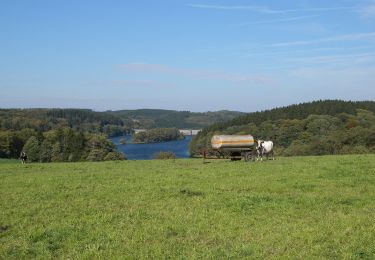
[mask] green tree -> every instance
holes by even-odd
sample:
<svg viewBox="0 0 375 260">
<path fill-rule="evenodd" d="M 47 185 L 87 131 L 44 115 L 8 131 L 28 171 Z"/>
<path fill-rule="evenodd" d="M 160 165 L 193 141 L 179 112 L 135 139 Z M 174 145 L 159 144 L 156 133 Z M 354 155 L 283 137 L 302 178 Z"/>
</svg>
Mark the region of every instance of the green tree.
<svg viewBox="0 0 375 260">
<path fill-rule="evenodd" d="M 57 142 L 53 144 L 52 148 L 51 157 L 51 161 L 54 162 L 62 162 L 64 159 L 64 157 L 61 150 L 61 146 L 59 142 Z"/>
<path fill-rule="evenodd" d="M 45 139 L 40 146 L 40 152 L 39 157 L 40 155 L 40 162 L 50 162 L 52 158 L 52 152 L 53 148 L 52 144 L 49 140 Z"/>
<path fill-rule="evenodd" d="M 38 162 L 40 157 L 40 146 L 38 140 L 35 136 L 33 136 L 29 138 L 23 148 L 23 151 L 26 152 L 29 161 L 32 162 Z"/>
</svg>

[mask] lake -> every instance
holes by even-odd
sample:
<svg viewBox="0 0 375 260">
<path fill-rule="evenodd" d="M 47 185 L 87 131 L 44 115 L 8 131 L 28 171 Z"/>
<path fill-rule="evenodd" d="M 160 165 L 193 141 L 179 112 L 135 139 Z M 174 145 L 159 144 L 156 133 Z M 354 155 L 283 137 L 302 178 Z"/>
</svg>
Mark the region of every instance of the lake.
<svg viewBox="0 0 375 260">
<path fill-rule="evenodd" d="M 126 142 L 124 145 L 120 144 L 121 136 L 112 138 L 111 139 L 116 146 L 118 151 L 125 153 L 129 161 L 130 160 L 148 160 L 153 158 L 154 154 L 163 151 L 170 151 L 174 153 L 177 158 L 187 158 L 190 156 L 188 146 L 193 136 L 185 136 L 184 140 L 157 143 L 145 144 L 131 144 L 131 138 L 130 134 L 129 136 L 125 136 Z"/>
</svg>

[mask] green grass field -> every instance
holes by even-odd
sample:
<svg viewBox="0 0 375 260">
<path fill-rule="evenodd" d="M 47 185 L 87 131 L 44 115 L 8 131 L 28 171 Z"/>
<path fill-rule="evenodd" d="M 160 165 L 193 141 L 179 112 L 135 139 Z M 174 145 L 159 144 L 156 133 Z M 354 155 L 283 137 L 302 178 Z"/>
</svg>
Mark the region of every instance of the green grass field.
<svg viewBox="0 0 375 260">
<path fill-rule="evenodd" d="M 226 160 L 213 160 L 203 164 L 201 159 L 161 161 L 131 161 L 94 163 L 16 164 L 12 161 L 0 161 L 0 259 L 59 258 L 109 259 L 114 258 L 166 258 L 175 259 L 208 258 L 316 258 L 375 259 L 375 155 L 280 158 L 276 160 L 260 163 L 231 162 Z"/>
</svg>

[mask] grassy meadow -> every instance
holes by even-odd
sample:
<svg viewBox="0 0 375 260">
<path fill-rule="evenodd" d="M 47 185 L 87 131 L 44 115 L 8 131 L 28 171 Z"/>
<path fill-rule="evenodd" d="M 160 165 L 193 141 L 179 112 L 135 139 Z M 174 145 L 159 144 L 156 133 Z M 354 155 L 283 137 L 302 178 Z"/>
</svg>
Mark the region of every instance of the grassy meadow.
<svg viewBox="0 0 375 260">
<path fill-rule="evenodd" d="M 250 163 L 221 160 L 212 160 L 205 163 L 200 159 L 108 162 L 98 163 L 59 163 L 22 165 L 13 161 L 0 160 L 0 259 L 61 258 L 67 259 L 156 258 L 184 259 L 199 258 L 223 259 L 232 258 L 316 258 L 375 259 L 375 155 L 353 155 L 349 156 L 334 156 L 279 158 L 274 161 Z"/>
</svg>

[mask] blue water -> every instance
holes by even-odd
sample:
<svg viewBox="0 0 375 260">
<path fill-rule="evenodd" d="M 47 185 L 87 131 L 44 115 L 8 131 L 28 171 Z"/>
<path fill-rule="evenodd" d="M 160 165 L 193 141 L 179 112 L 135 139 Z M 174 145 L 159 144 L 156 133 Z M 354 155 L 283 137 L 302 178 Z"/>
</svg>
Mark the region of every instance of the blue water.
<svg viewBox="0 0 375 260">
<path fill-rule="evenodd" d="M 120 144 L 120 139 L 123 137 L 115 137 L 111 139 L 116 146 L 118 151 L 124 152 L 129 160 L 145 160 L 152 159 L 155 153 L 162 151 L 170 151 L 174 153 L 177 158 L 188 158 L 190 155 L 188 149 L 189 142 L 191 141 L 192 136 L 185 136 L 184 140 L 173 141 L 167 142 L 147 144 L 131 144 L 131 136 L 125 136 L 126 141 L 125 145 Z"/>
</svg>

